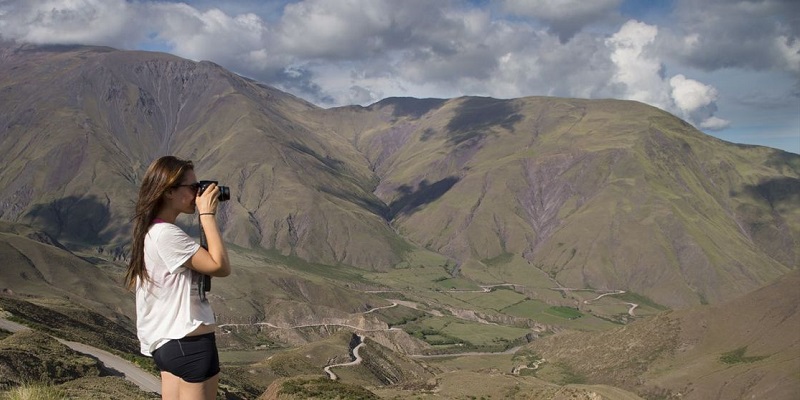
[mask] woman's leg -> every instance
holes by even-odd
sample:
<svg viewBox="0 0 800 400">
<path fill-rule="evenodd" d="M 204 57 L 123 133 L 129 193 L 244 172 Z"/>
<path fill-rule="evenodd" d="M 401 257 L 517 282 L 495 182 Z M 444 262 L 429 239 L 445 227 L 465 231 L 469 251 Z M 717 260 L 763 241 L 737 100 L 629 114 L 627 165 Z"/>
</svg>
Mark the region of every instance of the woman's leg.
<svg viewBox="0 0 800 400">
<path fill-rule="evenodd" d="M 215 400 L 217 392 L 219 380 L 219 374 L 217 374 L 205 381 L 197 383 L 187 382 L 178 378 L 180 383 L 180 400 Z M 164 399 L 168 399 L 165 396 Z"/>
<path fill-rule="evenodd" d="M 181 383 L 184 382 L 182 379 L 166 371 L 161 371 L 161 377 L 162 385 L 161 383 L 162 399 L 165 400 L 180 400 L 180 391 Z"/>
</svg>

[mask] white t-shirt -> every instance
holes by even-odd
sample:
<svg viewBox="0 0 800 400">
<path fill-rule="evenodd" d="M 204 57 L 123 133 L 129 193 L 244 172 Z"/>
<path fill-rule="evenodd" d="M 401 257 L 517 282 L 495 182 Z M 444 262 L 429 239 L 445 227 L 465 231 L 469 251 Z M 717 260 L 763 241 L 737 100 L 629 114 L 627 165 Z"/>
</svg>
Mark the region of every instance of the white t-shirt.
<svg viewBox="0 0 800 400">
<path fill-rule="evenodd" d="M 152 224 L 145 238 L 144 247 L 144 259 L 147 272 L 152 281 L 137 281 L 136 294 L 137 330 L 141 353 L 147 356 L 169 340 L 182 338 L 203 324 L 207 325 L 215 323 L 214 313 L 208 301 L 201 301 L 198 291 L 197 280 L 201 278 L 201 274 L 183 266 L 186 261 L 199 250 L 200 246 L 179 227 L 170 223 L 160 222 Z"/>
</svg>

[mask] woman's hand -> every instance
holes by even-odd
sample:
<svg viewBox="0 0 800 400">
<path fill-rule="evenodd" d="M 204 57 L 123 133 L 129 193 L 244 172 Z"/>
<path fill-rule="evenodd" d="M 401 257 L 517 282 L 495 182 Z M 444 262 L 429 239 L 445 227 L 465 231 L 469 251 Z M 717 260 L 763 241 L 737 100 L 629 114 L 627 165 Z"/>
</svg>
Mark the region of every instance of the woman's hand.
<svg viewBox="0 0 800 400">
<path fill-rule="evenodd" d="M 197 209 L 200 214 L 211 213 L 216 213 L 219 202 L 219 189 L 216 183 L 210 183 L 202 193 L 198 193 L 196 201 L 196 205 Z"/>
<path fill-rule="evenodd" d="M 207 249 L 201 247 L 187 262 L 186 266 L 201 273 L 217 277 L 221 277 L 228 276 L 231 271 L 227 250 L 222 239 L 216 219 L 216 215 L 207 215 L 216 213 L 219 201 L 219 189 L 216 184 L 211 183 L 196 199 L 196 207 L 200 215 L 202 227 L 206 237 L 207 243 Z"/>
</svg>

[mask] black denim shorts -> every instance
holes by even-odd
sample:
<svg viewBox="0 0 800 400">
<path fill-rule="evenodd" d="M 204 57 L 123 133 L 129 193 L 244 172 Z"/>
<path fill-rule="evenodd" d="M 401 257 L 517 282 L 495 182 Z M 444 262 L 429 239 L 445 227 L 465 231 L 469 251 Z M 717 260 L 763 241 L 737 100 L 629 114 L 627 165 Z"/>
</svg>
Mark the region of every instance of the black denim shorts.
<svg viewBox="0 0 800 400">
<path fill-rule="evenodd" d="M 203 382 L 219 373 L 219 360 L 214 333 L 209 333 L 204 335 L 192 336 L 170 340 L 153 352 L 153 357 L 157 366 L 161 371 L 165 371 L 177 376 L 187 382 L 196 383 Z"/>
</svg>

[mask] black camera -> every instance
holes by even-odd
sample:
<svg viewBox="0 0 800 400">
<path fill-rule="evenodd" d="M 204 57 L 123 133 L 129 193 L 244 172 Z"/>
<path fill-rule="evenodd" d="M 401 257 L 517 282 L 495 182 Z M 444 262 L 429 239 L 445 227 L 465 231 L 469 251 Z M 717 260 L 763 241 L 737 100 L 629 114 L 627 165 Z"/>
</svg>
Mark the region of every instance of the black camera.
<svg viewBox="0 0 800 400">
<path fill-rule="evenodd" d="M 207 187 L 212 183 L 217 184 L 219 188 L 219 192 L 218 197 L 219 201 L 226 201 L 230 199 L 230 191 L 229 187 L 223 186 L 219 186 L 218 181 L 206 180 L 200 180 L 199 183 L 198 195 L 202 194 Z"/>
</svg>

